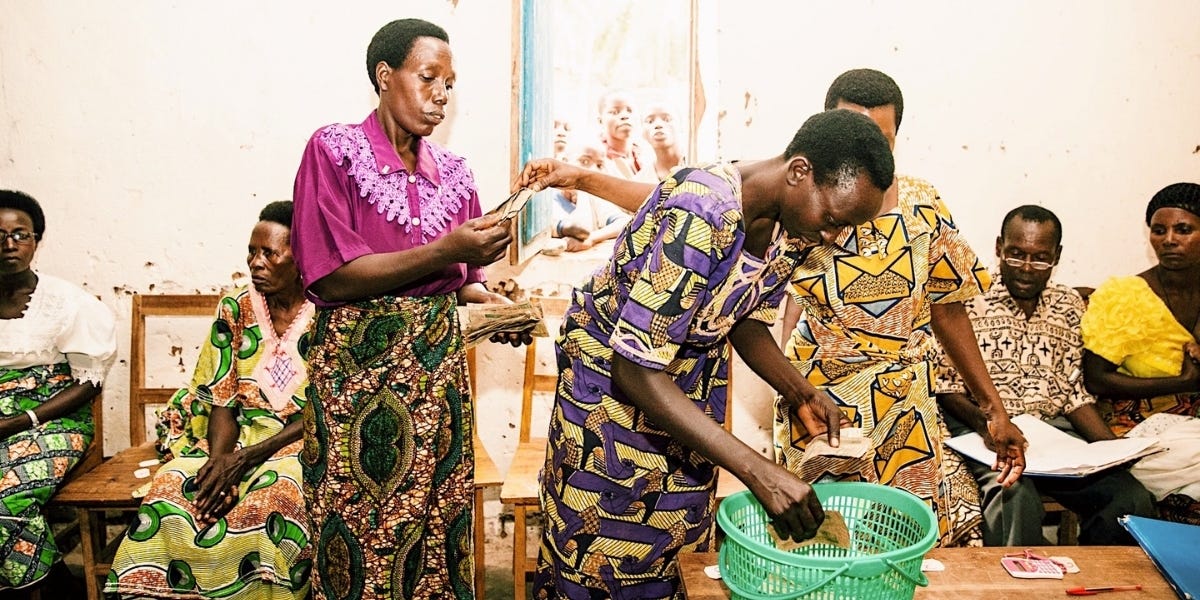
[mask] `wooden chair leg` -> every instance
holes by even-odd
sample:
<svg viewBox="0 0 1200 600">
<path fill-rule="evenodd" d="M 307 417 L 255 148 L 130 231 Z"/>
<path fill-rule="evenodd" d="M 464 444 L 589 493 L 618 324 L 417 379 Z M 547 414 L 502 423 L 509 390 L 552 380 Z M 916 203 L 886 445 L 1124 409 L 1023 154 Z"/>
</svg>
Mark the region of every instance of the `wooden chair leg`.
<svg viewBox="0 0 1200 600">
<path fill-rule="evenodd" d="M 1063 510 L 1060 517 L 1060 521 L 1057 532 L 1057 542 L 1059 546 L 1072 545 L 1078 545 L 1078 533 L 1079 527 L 1078 516 L 1073 512 L 1069 510 Z"/>
<path fill-rule="evenodd" d="M 98 515 L 85 508 L 80 508 L 79 513 L 79 519 L 82 561 L 88 600 L 102 600 L 101 588 L 93 571 L 99 555 L 103 550 L 107 533 L 103 531 L 106 522 L 102 514 Z"/>
<path fill-rule="evenodd" d="M 485 590 L 485 577 L 486 573 L 485 554 L 485 528 L 483 488 L 476 487 L 474 491 L 474 533 L 474 561 L 475 565 L 474 582 L 475 596 L 477 600 L 482 600 L 486 597 Z"/>
<path fill-rule="evenodd" d="M 526 541 L 526 507 L 522 505 L 514 505 L 513 563 L 513 576 L 514 600 L 526 600 L 526 582 L 525 578 L 527 554 Z"/>
</svg>

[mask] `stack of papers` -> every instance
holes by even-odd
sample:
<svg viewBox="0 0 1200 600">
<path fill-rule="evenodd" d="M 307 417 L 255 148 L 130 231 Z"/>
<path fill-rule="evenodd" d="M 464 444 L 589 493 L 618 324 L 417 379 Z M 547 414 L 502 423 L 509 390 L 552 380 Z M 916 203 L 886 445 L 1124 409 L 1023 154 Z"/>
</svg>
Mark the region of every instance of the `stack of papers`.
<svg viewBox="0 0 1200 600">
<path fill-rule="evenodd" d="M 538 337 L 548 337 L 548 331 L 542 319 L 543 313 L 541 306 L 526 301 L 512 304 L 468 304 L 460 313 L 465 344 L 470 348 L 498 333 L 526 333 Z"/>
<path fill-rule="evenodd" d="M 1036 476 L 1083 477 L 1136 459 L 1161 450 L 1153 438 L 1124 438 L 1089 443 L 1066 433 L 1032 415 L 1020 415 L 1011 420 L 1020 429 L 1029 443 L 1025 453 L 1026 463 L 1025 475 Z M 995 463 L 995 453 L 985 447 L 982 437 L 976 432 L 948 439 L 947 445 L 971 459 L 990 465 Z"/>
</svg>

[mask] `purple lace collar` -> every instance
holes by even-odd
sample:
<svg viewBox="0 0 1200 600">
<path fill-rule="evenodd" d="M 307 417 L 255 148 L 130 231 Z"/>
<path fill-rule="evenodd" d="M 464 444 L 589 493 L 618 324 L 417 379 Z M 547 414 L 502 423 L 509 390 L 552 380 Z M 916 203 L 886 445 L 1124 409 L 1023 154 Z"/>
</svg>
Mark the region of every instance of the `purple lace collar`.
<svg viewBox="0 0 1200 600">
<path fill-rule="evenodd" d="M 425 243 L 441 234 L 471 196 L 475 187 L 472 175 L 462 158 L 425 139 L 420 140 L 415 173 L 409 173 L 383 132 L 374 111 L 361 125 L 334 124 L 321 131 L 321 140 L 335 160 L 345 167 L 358 185 L 360 197 L 374 206 L 377 213 L 415 237 L 419 234 L 421 243 Z M 419 204 L 409 203 L 408 185 L 416 185 Z"/>
</svg>

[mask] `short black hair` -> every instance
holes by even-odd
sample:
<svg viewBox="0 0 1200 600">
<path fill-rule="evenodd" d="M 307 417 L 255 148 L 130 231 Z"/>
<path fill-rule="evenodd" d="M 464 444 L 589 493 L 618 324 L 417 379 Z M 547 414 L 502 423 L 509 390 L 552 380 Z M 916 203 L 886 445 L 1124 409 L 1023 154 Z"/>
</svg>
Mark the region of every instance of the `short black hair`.
<svg viewBox="0 0 1200 600">
<path fill-rule="evenodd" d="M 785 150 L 784 159 L 790 159 L 798 155 L 804 155 L 813 166 L 814 181 L 820 185 L 834 184 L 844 176 L 856 177 L 859 169 L 866 169 L 872 181 L 878 189 L 886 190 L 892 183 L 894 176 L 894 160 L 887 141 L 878 126 L 865 115 L 847 110 L 831 110 L 811 116 L 797 132 Z"/>
<path fill-rule="evenodd" d="M 1200 184 L 1184 182 L 1180 182 L 1167 186 L 1155 194 L 1148 204 L 1145 216 L 1146 225 L 1149 226 L 1154 213 L 1161 208 L 1180 208 L 1200 217 Z"/>
<path fill-rule="evenodd" d="M 1043 207 L 1035 205 L 1023 205 L 1010 210 L 1003 219 L 1000 232 L 1001 239 L 1003 239 L 1007 227 L 1011 221 L 1018 217 L 1025 221 L 1040 223 L 1050 222 L 1054 227 L 1054 243 L 1056 247 L 1061 245 L 1062 233 L 1062 223 L 1055 213 Z"/>
<path fill-rule="evenodd" d="M 636 106 L 636 102 L 631 93 L 627 90 L 619 88 L 605 90 L 598 98 L 597 103 L 597 115 L 601 115 L 609 101 L 614 97 L 621 97 L 627 100 L 632 108 Z"/>
<path fill-rule="evenodd" d="M 39 202 L 31 196 L 23 192 L 14 190 L 0 190 L 0 208 L 17 210 L 25 212 L 31 219 L 36 239 L 41 240 L 45 230 L 45 215 Z"/>
<path fill-rule="evenodd" d="M 894 105 L 896 129 L 899 129 L 902 120 L 904 103 L 902 92 L 894 80 L 885 73 L 872 69 L 863 68 L 844 72 L 835 79 L 828 89 L 825 102 L 825 110 L 834 109 L 840 99 L 869 109 L 889 105 Z"/>
<path fill-rule="evenodd" d="M 260 212 L 258 217 L 259 221 L 265 221 L 279 224 L 291 229 L 292 225 L 293 209 L 293 201 L 278 201 L 272 202 L 265 206 Z"/>
<path fill-rule="evenodd" d="M 375 67 L 380 62 L 386 62 L 391 68 L 399 68 L 406 60 L 416 39 L 422 37 L 432 37 L 449 43 L 449 37 L 446 31 L 438 25 L 420 19 L 411 18 L 392 21 L 376 32 L 368 46 L 366 57 L 366 65 L 370 80 L 376 93 L 379 94 L 379 85 L 376 76 Z"/>
</svg>

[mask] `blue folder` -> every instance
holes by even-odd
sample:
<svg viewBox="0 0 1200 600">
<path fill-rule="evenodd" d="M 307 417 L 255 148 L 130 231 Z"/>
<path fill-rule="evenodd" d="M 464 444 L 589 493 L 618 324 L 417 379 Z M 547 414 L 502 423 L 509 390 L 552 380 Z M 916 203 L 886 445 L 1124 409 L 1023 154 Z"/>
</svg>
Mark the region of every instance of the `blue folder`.
<svg viewBox="0 0 1200 600">
<path fill-rule="evenodd" d="M 1190 600 L 1200 597 L 1200 562 L 1196 558 L 1197 549 L 1200 549 L 1200 526 L 1183 524 L 1130 515 L 1119 518 L 1121 523 L 1137 541 L 1181 599 Z"/>
</svg>

